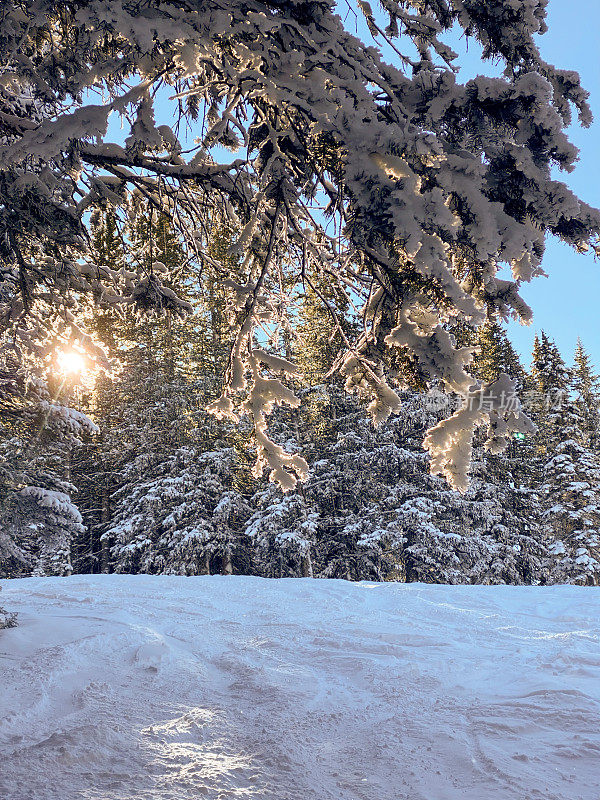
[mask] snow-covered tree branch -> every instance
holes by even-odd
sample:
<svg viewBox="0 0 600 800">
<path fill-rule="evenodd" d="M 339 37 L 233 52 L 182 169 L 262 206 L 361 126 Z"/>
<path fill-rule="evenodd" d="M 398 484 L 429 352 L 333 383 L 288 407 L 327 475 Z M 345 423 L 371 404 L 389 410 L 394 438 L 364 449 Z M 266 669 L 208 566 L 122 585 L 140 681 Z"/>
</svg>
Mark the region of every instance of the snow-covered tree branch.
<svg viewBox="0 0 600 800">
<path fill-rule="evenodd" d="M 235 414 L 236 406 L 253 417 L 260 458 L 289 489 L 304 470 L 304 461 L 277 448 L 266 433 L 266 417 L 273 404 L 297 402 L 280 378 L 296 369 L 284 359 L 273 362 L 259 354 L 286 329 L 288 287 L 318 273 L 363 306 L 363 329 L 336 360 L 349 388 L 370 395 L 372 418 L 380 422 L 399 408 L 398 389 L 408 383 L 425 386 L 434 381 L 465 398 L 465 407 L 428 434 L 434 464 L 457 488 L 465 488 L 472 428 L 487 423 L 489 447 L 501 449 L 510 430 L 523 430 L 529 424 L 512 399 L 508 378 L 499 386 L 476 385 L 466 370 L 472 352 L 456 345 L 449 330 L 457 321 L 475 328 L 491 317 L 530 319 L 532 313 L 519 295 L 519 285 L 541 274 L 545 235 L 552 234 L 581 251 L 598 247 L 600 215 L 553 177 L 552 167 L 570 171 L 578 154 L 564 134 L 574 106 L 584 126 L 592 119 L 577 73 L 557 70 L 542 59 L 533 36 L 545 32 L 545 0 L 383 0 L 386 25 L 365 1 L 358 4 L 372 35 L 386 39 L 396 53 L 397 65 L 386 64 L 378 49 L 348 33 L 332 4 L 321 0 L 209 0 L 53 2 L 4 2 L 0 16 L 0 319 L 6 340 L 13 348 L 42 348 L 50 333 L 85 339 L 75 317 L 81 296 L 90 295 L 102 306 L 126 303 L 178 313 L 186 308 L 149 265 L 126 269 L 94 268 L 88 261 L 87 213 L 94 205 L 120 207 L 132 191 L 174 220 L 191 252 L 202 258 L 206 220 L 216 207 L 239 235 L 228 279 L 232 295 L 231 318 L 238 328 L 218 412 Z M 480 76 L 461 85 L 444 35 L 455 23 L 483 45 L 484 57 L 503 60 L 504 79 Z M 112 112 L 122 116 L 125 141 L 109 141 L 108 124 Z M 171 98 L 173 126 L 155 122 L 165 95 Z M 473 412 L 473 397 L 494 398 L 488 410 Z M 510 282 L 497 276 L 505 264 L 513 270 Z M 224 147 L 236 156 L 223 160 Z"/>
</svg>

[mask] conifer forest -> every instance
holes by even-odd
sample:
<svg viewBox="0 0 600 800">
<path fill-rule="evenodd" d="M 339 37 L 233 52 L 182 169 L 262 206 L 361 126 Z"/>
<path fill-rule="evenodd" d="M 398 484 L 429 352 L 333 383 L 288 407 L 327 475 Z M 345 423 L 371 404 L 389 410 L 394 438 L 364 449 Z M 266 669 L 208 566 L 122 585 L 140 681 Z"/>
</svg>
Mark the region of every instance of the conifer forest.
<svg viewBox="0 0 600 800">
<path fill-rule="evenodd" d="M 319 0 L 226 3 L 42 2 L 2 3 L 0 110 L 0 578 L 80 573 L 225 574 L 482 584 L 598 584 L 600 572 L 600 382 L 584 343 L 578 343 L 574 363 L 566 363 L 549 333 L 538 332 L 530 364 L 521 362 L 505 331 L 508 319 L 531 324 L 532 311 L 519 293 L 523 285 L 552 270 L 543 258 L 548 237 L 555 237 L 591 259 L 599 249 L 600 215 L 559 180 L 573 169 L 578 153 L 565 132 L 574 121 L 589 127 L 592 113 L 578 74 L 546 63 L 537 45 L 546 28 L 546 0 L 385 0 L 375 11 L 366 1 L 350 7 L 359 37 L 349 33 L 333 5 Z M 460 57 L 445 40 L 456 28 L 481 48 L 481 69 L 502 63 L 503 76 L 459 79 Z"/>
<path fill-rule="evenodd" d="M 270 577 L 328 577 L 355 580 L 498 584 L 597 584 L 600 579 L 600 425 L 600 381 L 582 343 L 577 346 L 574 364 L 567 365 L 553 341 L 543 331 L 536 338 L 530 369 L 523 366 L 499 321 L 488 320 L 475 332 L 457 323 L 453 336 L 475 354 L 468 368 L 471 378 L 491 385 L 504 374 L 516 380 L 520 401 L 536 427 L 533 433 L 513 435 L 501 453 L 486 447 L 483 434 L 474 436 L 467 491 L 456 492 L 443 477 L 430 474 L 430 459 L 423 447 L 423 433 L 461 406 L 458 396 L 409 384 L 399 392 L 400 405 L 394 416 L 374 428 L 361 396 L 350 395 L 329 368 L 344 336 L 351 337 L 360 324 L 347 297 L 314 278 L 306 291 L 293 296 L 292 330 L 278 330 L 275 344 L 264 335 L 265 358 L 275 376 L 280 372 L 278 359 L 297 365 L 298 372 L 289 385 L 301 402 L 297 407 L 275 409 L 268 434 L 285 455 L 301 453 L 308 463 L 307 478 L 289 488 L 256 467 L 252 423 L 215 418 L 206 408 L 220 396 L 232 342 L 226 312 L 232 291 L 219 277 L 228 264 L 234 232 L 218 218 L 208 228 L 204 262 L 191 261 L 171 224 L 142 199 L 131 198 L 124 227 L 120 227 L 113 211 L 96 210 L 90 218 L 90 262 L 96 270 L 120 271 L 152 261 L 153 272 L 170 277 L 166 286 L 192 309 L 182 317 L 170 312 L 144 316 L 128 306 L 118 314 L 89 305 L 81 311 L 87 333 L 113 366 L 102 371 L 77 344 L 53 351 L 48 379 L 23 380 L 22 393 L 12 395 L 3 431 L 2 577 L 118 572 L 183 575 L 242 574 Z M 339 331 L 329 323 L 332 308 L 342 327 Z"/>
</svg>

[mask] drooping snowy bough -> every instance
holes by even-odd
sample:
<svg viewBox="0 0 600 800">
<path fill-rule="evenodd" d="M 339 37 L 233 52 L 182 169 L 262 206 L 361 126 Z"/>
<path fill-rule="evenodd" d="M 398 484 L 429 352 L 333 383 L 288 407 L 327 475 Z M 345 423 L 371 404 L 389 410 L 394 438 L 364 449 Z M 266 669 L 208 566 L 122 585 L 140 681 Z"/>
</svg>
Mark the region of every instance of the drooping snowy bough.
<svg viewBox="0 0 600 800">
<path fill-rule="evenodd" d="M 120 206 L 132 192 L 172 218 L 185 237 L 190 257 L 208 258 L 202 250 L 208 220 L 216 213 L 239 235 L 225 280 L 231 294 L 231 320 L 237 331 L 223 394 L 213 411 L 234 418 L 246 412 L 254 419 L 260 467 L 267 466 L 284 489 L 293 487 L 306 468 L 304 460 L 271 442 L 265 418 L 274 405 L 298 402 L 282 381 L 295 367 L 265 351 L 292 333 L 294 287 L 309 286 L 327 302 L 322 282 L 334 282 L 362 312 L 363 329 L 333 364 L 346 378 L 347 388 L 370 395 L 373 420 L 384 420 L 400 406 L 396 389 L 405 383 L 426 386 L 433 381 L 464 397 L 466 406 L 427 434 L 433 469 L 444 473 L 455 487 L 464 489 L 472 430 L 487 423 L 491 448 L 502 448 L 510 431 L 530 429 L 506 377 L 493 387 L 476 386 L 466 370 L 470 349 L 457 347 L 450 331 L 456 322 L 478 327 L 488 316 L 529 320 L 531 311 L 519 296 L 519 285 L 540 274 L 545 235 L 550 232 L 579 250 L 597 247 L 600 215 L 550 175 L 553 165 L 570 171 L 578 153 L 564 135 L 574 105 L 584 126 L 592 119 L 577 73 L 557 70 L 543 61 L 532 37 L 545 31 L 545 0 L 382 0 L 382 11 L 357 3 L 372 37 L 394 54 L 395 67 L 383 61 L 380 50 L 347 33 L 332 3 L 319 0 L 161 0 L 30 1 L 7 0 L 0 11 L 0 316 L 7 343 L 44 352 L 44 342 L 55 333 L 88 342 L 76 319 L 79 298 L 90 293 L 101 306 L 122 303 L 181 312 L 186 310 L 153 267 L 115 271 L 90 267 L 86 261 L 86 212 L 95 205 Z M 456 79 L 455 55 L 442 38 L 455 23 L 483 45 L 484 57 L 503 60 L 505 78 L 479 77 L 462 84 Z M 107 140 L 110 113 L 120 114 L 125 128 L 122 141 Z M 170 101 L 172 125 L 156 124 Z M 504 264 L 512 267 L 512 281 L 496 275 Z M 340 329 L 332 306 L 331 325 Z"/>
</svg>

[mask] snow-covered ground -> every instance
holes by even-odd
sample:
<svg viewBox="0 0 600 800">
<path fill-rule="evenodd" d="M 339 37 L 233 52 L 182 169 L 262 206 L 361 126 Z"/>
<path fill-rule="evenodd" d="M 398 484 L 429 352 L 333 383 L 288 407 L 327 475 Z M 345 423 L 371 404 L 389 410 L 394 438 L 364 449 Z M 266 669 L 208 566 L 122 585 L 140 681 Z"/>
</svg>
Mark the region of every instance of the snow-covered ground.
<svg viewBox="0 0 600 800">
<path fill-rule="evenodd" d="M 2 604 L 19 612 L 20 628 L 0 632 L 0 799 L 5 800 L 177 800 L 184 798 L 260 798 L 266 800 L 596 800 L 600 797 L 600 592 L 584 588 L 461 587 L 222 577 L 76 576 L 64 579 L 32 579 L 3 582 Z"/>
</svg>

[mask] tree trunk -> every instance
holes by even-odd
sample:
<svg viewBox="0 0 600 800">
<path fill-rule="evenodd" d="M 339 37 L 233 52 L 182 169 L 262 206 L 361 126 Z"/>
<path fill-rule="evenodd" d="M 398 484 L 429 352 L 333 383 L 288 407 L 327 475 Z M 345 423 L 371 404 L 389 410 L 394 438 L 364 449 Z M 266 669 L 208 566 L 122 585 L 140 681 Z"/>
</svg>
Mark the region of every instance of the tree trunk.
<svg viewBox="0 0 600 800">
<path fill-rule="evenodd" d="M 204 553 L 200 560 L 199 571 L 199 575 L 210 575 L 210 554 L 208 550 L 204 552 Z"/>
<path fill-rule="evenodd" d="M 301 576 L 307 578 L 305 577 L 313 578 L 313 569 L 311 556 L 309 551 L 306 552 L 301 555 Z"/>
<path fill-rule="evenodd" d="M 101 524 L 103 531 L 109 523 L 111 518 L 110 501 L 110 491 L 106 480 L 102 485 L 101 506 Z M 110 545 L 107 537 L 101 538 L 101 551 L 100 555 L 101 573 L 106 574 L 110 572 Z"/>
<path fill-rule="evenodd" d="M 221 575 L 231 575 L 233 571 L 232 566 L 231 558 L 231 554 L 229 550 L 223 555 Z"/>
</svg>

